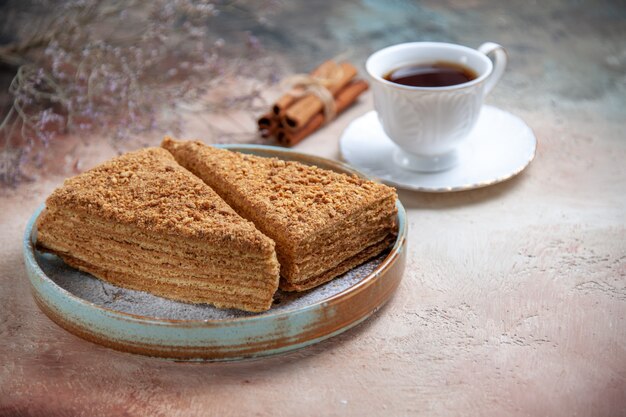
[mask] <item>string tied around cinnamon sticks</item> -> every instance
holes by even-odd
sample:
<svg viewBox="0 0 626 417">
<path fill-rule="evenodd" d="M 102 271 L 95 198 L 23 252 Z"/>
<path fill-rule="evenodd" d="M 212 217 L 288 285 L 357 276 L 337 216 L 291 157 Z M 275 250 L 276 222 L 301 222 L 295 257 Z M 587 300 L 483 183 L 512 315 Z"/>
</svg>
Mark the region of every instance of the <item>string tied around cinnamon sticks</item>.
<svg viewBox="0 0 626 417">
<path fill-rule="evenodd" d="M 280 84 L 291 89 L 286 94 L 291 96 L 296 99 L 303 97 L 309 94 L 316 96 L 322 102 L 325 123 L 327 123 L 335 118 L 337 114 L 337 108 L 333 94 L 330 88 L 341 80 L 344 74 L 344 70 L 342 66 L 333 61 L 329 61 L 328 69 L 325 70 L 326 74 L 319 76 L 311 74 L 298 74 L 287 77 Z"/>
<path fill-rule="evenodd" d="M 299 74 L 288 78 L 282 84 L 290 86 L 290 91 L 279 98 L 272 106 L 269 112 L 261 116 L 258 120 L 258 126 L 261 136 L 265 138 L 275 137 L 279 144 L 286 146 L 291 146 L 295 145 L 341 113 L 354 103 L 362 93 L 368 89 L 368 83 L 363 80 L 355 79 L 357 71 L 353 65 L 347 62 L 338 63 L 332 59 L 324 62 L 309 74 Z"/>
</svg>

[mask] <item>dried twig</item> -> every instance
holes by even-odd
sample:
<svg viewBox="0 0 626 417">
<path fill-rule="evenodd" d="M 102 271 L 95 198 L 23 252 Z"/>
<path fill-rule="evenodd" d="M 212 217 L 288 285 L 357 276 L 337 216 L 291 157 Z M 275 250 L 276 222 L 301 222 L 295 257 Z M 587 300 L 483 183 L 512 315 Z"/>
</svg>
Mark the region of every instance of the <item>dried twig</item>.
<svg viewBox="0 0 626 417">
<path fill-rule="evenodd" d="M 0 47 L 0 60 L 18 68 L 9 91 L 14 101 L 0 123 L 0 180 L 8 184 L 20 178 L 21 166 L 48 145 L 60 133 L 104 130 L 113 132 L 112 136 L 119 139 L 158 127 L 173 131 L 162 123 L 170 123 L 173 128 L 177 120 L 166 121 L 158 117 L 164 107 L 175 108 L 177 103 L 201 97 L 226 74 L 236 73 L 240 65 L 250 66 L 254 61 L 228 58 L 224 52 L 224 40 L 210 32 L 210 21 L 218 17 L 221 8 L 253 15 L 256 9 L 265 6 L 254 3 L 255 8 L 240 1 L 213 2 L 201 0 L 155 0 L 151 3 L 119 0 L 67 0 L 60 8 L 56 2 L 50 3 L 50 14 L 39 13 L 38 24 L 28 26 L 32 28 L 31 33 L 22 33 L 19 40 Z M 249 106 L 259 95 L 250 93 L 220 102 L 224 107 Z M 257 39 L 247 33 L 249 50 L 253 51 L 259 47 Z M 218 103 L 212 103 L 212 110 L 219 109 Z"/>
</svg>

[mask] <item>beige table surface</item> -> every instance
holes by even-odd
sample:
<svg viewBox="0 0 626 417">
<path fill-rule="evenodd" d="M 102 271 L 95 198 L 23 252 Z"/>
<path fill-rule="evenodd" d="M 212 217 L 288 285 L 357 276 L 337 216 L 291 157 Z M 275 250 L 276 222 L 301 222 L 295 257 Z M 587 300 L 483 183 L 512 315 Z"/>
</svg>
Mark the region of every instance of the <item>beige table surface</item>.
<svg viewBox="0 0 626 417">
<path fill-rule="evenodd" d="M 474 35 L 463 42 L 477 47 L 481 40 L 498 40 L 511 47 L 512 63 L 509 71 L 488 102 L 515 113 L 529 123 L 540 141 L 536 159 L 525 173 L 508 182 L 476 191 L 437 195 L 399 191 L 399 195 L 409 214 L 408 265 L 400 288 L 390 302 L 371 319 L 344 334 L 304 350 L 274 358 L 238 363 L 178 363 L 117 352 L 79 339 L 58 327 L 38 310 L 30 295 L 22 259 L 21 237 L 28 218 L 49 192 L 73 172 L 52 169 L 41 174 L 36 181 L 1 191 L 0 202 L 0 416 L 384 416 L 502 415 L 521 416 L 626 416 L 626 110 L 626 50 L 596 20 L 597 33 L 581 23 L 581 38 L 551 36 L 567 26 L 554 23 L 550 32 L 533 25 L 533 42 L 521 40 L 527 28 L 512 16 L 521 16 L 522 2 L 506 20 L 492 20 L 502 37 L 489 39 L 477 23 L 453 30 Z M 300 151 L 337 159 L 339 134 L 351 120 L 373 108 L 370 95 L 329 126 L 295 148 Z M 80 156 L 79 169 L 86 169 L 115 154 L 108 141 L 93 142 L 67 154 Z M 199 120 L 186 134 L 203 137 L 203 123 Z"/>
<path fill-rule="evenodd" d="M 517 113 L 531 123 L 540 142 L 537 157 L 528 170 L 514 180 L 485 189 L 454 194 L 434 195 L 399 191 L 409 217 L 408 264 L 402 284 L 388 305 L 359 327 L 316 346 L 279 357 L 242 363 L 208 364 L 176 363 L 121 353 L 86 342 L 62 330 L 39 312 L 30 296 L 22 260 L 21 237 L 28 217 L 62 178 L 59 174 L 19 188 L 1 199 L 0 274 L 0 415 L 66 416 L 127 415 L 133 416 L 234 415 L 284 416 L 305 415 L 618 415 L 626 413 L 626 331 L 625 174 L 626 143 L 619 140 L 620 126 L 608 124 L 598 133 L 598 125 L 575 117 L 559 127 L 539 113 L 530 111 Z M 337 136 L 350 120 L 372 108 L 369 97 L 330 127 L 296 147 L 301 151 L 337 158 Z M 113 152 L 102 145 L 96 155 L 86 158 L 87 166 Z"/>
</svg>

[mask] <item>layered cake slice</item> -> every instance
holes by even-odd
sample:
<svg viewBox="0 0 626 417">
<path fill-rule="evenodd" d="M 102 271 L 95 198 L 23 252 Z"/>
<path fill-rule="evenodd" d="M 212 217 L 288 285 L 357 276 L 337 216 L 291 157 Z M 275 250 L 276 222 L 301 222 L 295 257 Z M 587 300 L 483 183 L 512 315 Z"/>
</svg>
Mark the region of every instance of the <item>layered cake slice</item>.
<svg viewBox="0 0 626 417">
<path fill-rule="evenodd" d="M 380 253 L 393 241 L 396 231 L 396 193 L 393 188 L 357 177 L 338 173 L 299 163 L 248 155 L 204 145 L 200 142 L 174 140 L 166 137 L 161 145 L 173 154 L 180 164 L 202 179 L 242 216 L 254 223 L 258 229 L 275 241 L 277 254 L 281 267 L 281 289 L 303 291 L 327 282 Z"/>
<path fill-rule="evenodd" d="M 161 148 L 150 148 L 120 156 L 76 177 L 69 179 L 47 199 L 46 208 L 37 221 L 39 248 L 56 253 L 68 264 L 118 286 L 144 291 L 167 298 L 193 303 L 208 303 L 221 308 L 233 308 L 256 312 L 269 309 L 279 281 L 279 269 L 273 241 L 258 231 L 252 223 L 242 218 L 207 185 L 177 163 L 170 153 Z"/>
</svg>

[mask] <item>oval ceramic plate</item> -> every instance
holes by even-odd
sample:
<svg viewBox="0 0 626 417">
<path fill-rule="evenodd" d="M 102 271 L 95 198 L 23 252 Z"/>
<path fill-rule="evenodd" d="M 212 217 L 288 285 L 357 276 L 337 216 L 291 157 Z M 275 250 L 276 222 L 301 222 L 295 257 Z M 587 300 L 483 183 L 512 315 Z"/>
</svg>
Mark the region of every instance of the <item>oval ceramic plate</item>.
<svg viewBox="0 0 626 417">
<path fill-rule="evenodd" d="M 277 292 L 274 305 L 269 311 L 259 314 L 248 313 L 236 310 L 222 310 L 206 305 L 194 305 L 168 300 L 142 292 L 124 289 L 106 283 L 66 265 L 56 256 L 35 250 L 36 232 L 35 224 L 43 206 L 32 216 L 25 233 L 24 244 L 25 262 L 34 298 L 41 310 L 63 328 L 85 339 L 123 351 L 182 360 L 232 360 L 277 354 L 304 347 L 336 335 L 362 322 L 389 299 L 400 282 L 405 264 L 406 217 L 403 207 L 398 200 L 398 238 L 384 253 L 328 283 L 304 293 Z M 345 164 L 280 148 L 257 145 L 222 145 L 228 149 L 268 157 L 297 161 L 340 172 L 360 174 Z"/>
<path fill-rule="evenodd" d="M 489 186 L 512 178 L 523 171 L 535 157 L 537 141 L 532 129 L 520 118 L 508 112 L 486 104 L 482 109 L 478 121 L 466 140 L 459 147 L 458 152 L 459 162 L 457 166 L 444 171 L 425 173 L 406 170 L 393 162 L 393 155 L 397 147 L 385 133 L 378 119 L 376 111 L 372 111 L 353 121 L 345 130 L 340 141 L 342 159 L 368 175 L 395 187 L 416 191 L 429 192 L 449 192 L 469 190 Z"/>
</svg>

